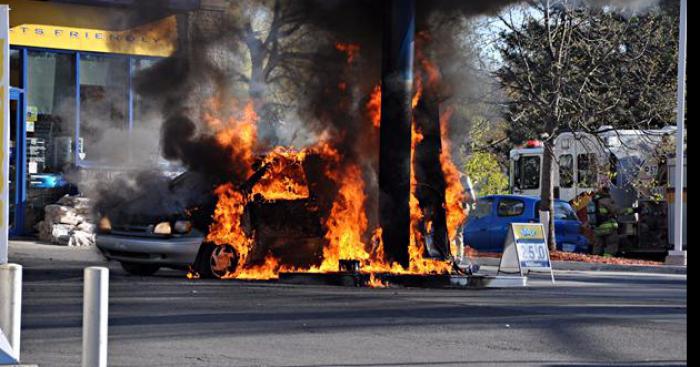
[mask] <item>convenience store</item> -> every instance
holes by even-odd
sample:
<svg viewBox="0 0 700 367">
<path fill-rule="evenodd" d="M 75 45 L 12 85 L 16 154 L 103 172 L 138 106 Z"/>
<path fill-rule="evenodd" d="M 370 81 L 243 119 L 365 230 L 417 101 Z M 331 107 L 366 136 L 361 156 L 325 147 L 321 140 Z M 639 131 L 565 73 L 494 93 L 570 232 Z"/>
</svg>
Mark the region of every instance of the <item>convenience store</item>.
<svg viewBox="0 0 700 367">
<path fill-rule="evenodd" d="M 194 1 L 171 1 L 172 7 L 155 15 L 137 11 L 125 1 L 49 1 L 11 0 L 6 2 L 10 7 L 10 135 L 10 234 L 16 237 L 32 232 L 32 226 L 44 207 L 62 195 L 77 190 L 66 183 L 66 174 L 81 169 L 105 169 L 126 164 L 132 159 L 128 143 L 149 112 L 149 105 L 134 92 L 134 76 L 161 58 L 169 56 L 178 48 L 178 30 L 182 15 L 198 6 Z M 126 143 L 118 153 L 105 151 L 107 131 L 120 135 Z"/>
</svg>

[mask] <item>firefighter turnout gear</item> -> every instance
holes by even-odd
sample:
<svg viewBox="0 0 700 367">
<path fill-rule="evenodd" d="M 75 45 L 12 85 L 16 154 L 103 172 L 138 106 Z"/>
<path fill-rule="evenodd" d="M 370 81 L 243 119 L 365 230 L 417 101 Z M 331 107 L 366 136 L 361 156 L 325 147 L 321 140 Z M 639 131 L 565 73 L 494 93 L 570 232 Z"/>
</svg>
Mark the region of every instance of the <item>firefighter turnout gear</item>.
<svg viewBox="0 0 700 367">
<path fill-rule="evenodd" d="M 596 223 L 594 231 L 596 236 L 596 241 L 593 247 L 593 255 L 602 255 L 613 256 L 617 255 L 619 244 L 618 226 L 617 218 L 618 210 L 615 202 L 610 195 L 608 190 L 604 189 L 601 192 L 596 194 L 593 199 L 596 211 L 595 210 Z"/>
</svg>

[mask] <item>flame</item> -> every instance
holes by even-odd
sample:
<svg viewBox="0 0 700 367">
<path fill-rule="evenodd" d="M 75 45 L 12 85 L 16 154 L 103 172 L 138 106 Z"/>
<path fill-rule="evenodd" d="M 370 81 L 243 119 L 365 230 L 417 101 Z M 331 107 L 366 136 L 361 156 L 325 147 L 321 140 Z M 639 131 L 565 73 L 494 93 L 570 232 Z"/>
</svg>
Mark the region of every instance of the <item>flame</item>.
<svg viewBox="0 0 700 367">
<path fill-rule="evenodd" d="M 305 151 L 299 152 L 282 147 L 278 147 L 265 157 L 263 164 L 267 167 L 267 171 L 259 181 L 253 188 L 252 195 L 261 195 L 264 199 L 269 201 L 282 200 L 296 200 L 308 198 L 310 194 L 308 188 L 304 171 L 302 165 L 307 153 Z"/>
<path fill-rule="evenodd" d="M 419 202 L 416 196 L 417 182 L 415 175 L 415 149 L 425 139 L 422 133 L 418 128 L 414 118 L 412 126 L 411 165 L 412 166 L 410 182 L 411 188 L 411 193 L 409 201 L 410 208 L 411 232 L 409 247 L 409 272 L 417 274 L 449 274 L 452 270 L 452 264 L 448 261 L 425 258 L 426 251 L 424 233 L 432 232 L 432 222 L 426 222 Z M 456 232 L 458 227 L 466 217 L 459 219 L 454 211 L 456 204 L 459 200 L 456 190 L 460 190 L 461 186 L 458 173 L 449 155 L 449 148 L 447 155 L 441 158 L 441 164 L 445 175 L 451 175 L 446 180 L 448 184 L 446 191 L 446 208 L 448 220 L 448 233 L 452 227 L 452 233 Z M 426 75 L 428 79 L 428 87 L 435 88 L 438 84 L 441 77 L 437 67 L 427 59 L 423 53 L 417 47 L 416 55 L 422 68 L 421 73 L 417 73 L 414 82 L 415 92 L 412 101 L 412 108 L 416 108 L 424 93 L 424 86 L 423 76 Z M 447 140 L 446 125 L 441 128 L 442 140 Z M 454 172 L 457 172 L 456 186 L 454 182 Z M 445 123 L 450 119 L 446 115 Z"/>
<path fill-rule="evenodd" d="M 210 100 L 203 114 L 202 118 L 205 122 L 214 132 L 218 144 L 231 149 L 233 162 L 239 162 L 248 170 L 248 174 L 252 174 L 252 166 L 255 160 L 255 151 L 257 147 L 257 126 L 259 118 L 255 110 L 255 106 L 253 101 L 248 102 L 242 109 L 238 110 L 238 103 L 231 101 L 233 112 L 228 118 L 222 118 L 217 115 L 227 112 L 222 110 L 223 103 L 218 97 Z"/>
<path fill-rule="evenodd" d="M 367 219 L 365 213 L 366 196 L 364 192 L 364 183 L 359 166 L 353 164 L 348 166 L 341 175 L 333 175 L 332 178 L 341 184 L 339 192 L 331 210 L 331 214 L 326 223 L 328 230 L 325 238 L 330 242 L 324 249 L 324 258 L 320 268 L 323 272 L 337 270 L 339 260 L 357 260 L 365 261 L 371 258 L 361 237 L 367 231 Z"/>
<path fill-rule="evenodd" d="M 415 175 L 415 169 L 411 169 L 411 193 L 409 201 L 410 209 L 410 224 L 411 231 L 409 247 L 409 272 L 415 274 L 445 274 L 450 273 L 452 269 L 452 265 L 448 262 L 440 260 L 425 258 L 426 251 L 425 244 L 425 240 L 422 229 L 424 225 L 428 228 L 430 224 L 424 224 L 424 214 L 421 209 L 418 200 L 416 196 L 417 182 Z M 411 164 L 413 168 L 415 164 L 415 148 L 423 141 L 424 137 L 417 126 L 414 119 L 412 126 L 412 137 Z"/>
<path fill-rule="evenodd" d="M 218 197 L 218 201 L 213 216 L 213 222 L 209 228 L 209 232 L 206 239 L 211 242 L 217 245 L 223 245 L 227 244 L 233 247 L 239 256 L 239 264 L 245 264 L 254 242 L 245 232 L 242 225 L 242 220 L 244 213 L 247 200 L 243 194 L 236 190 L 232 183 L 227 183 L 218 187 L 215 192 Z M 238 266 L 237 273 L 241 271 L 242 267 Z"/>
<path fill-rule="evenodd" d="M 346 54 L 347 62 L 348 64 L 352 64 L 360 53 L 360 47 L 358 44 L 348 43 L 336 43 L 335 47 L 338 51 Z"/>
<path fill-rule="evenodd" d="M 278 260 L 273 255 L 268 255 L 265 259 L 264 263 L 260 265 L 245 266 L 233 276 L 229 277 L 231 278 L 247 280 L 266 280 L 277 279 L 280 267 Z"/>
<path fill-rule="evenodd" d="M 433 63 L 423 51 L 424 45 L 432 41 L 431 35 L 426 31 L 422 31 L 417 34 L 416 43 L 415 54 L 423 73 L 427 78 L 428 85 L 432 88 L 436 88 L 439 84 L 442 78 L 442 76 L 438 66 Z"/>
<path fill-rule="evenodd" d="M 231 183 L 223 184 L 215 190 L 218 200 L 207 240 L 218 245 L 228 244 L 234 247 L 239 257 L 239 266 L 234 274 L 228 274 L 227 278 L 246 279 L 275 279 L 281 271 L 336 272 L 340 260 L 359 260 L 363 272 L 370 274 L 369 286 L 385 287 L 377 273 L 418 274 L 451 273 L 451 262 L 426 258 L 425 234 L 431 232 L 432 224 L 426 222 L 416 195 L 417 185 L 414 166 L 415 149 L 425 139 L 414 120 L 412 125 L 410 195 L 410 221 L 409 266 L 407 270 L 398 264 L 386 262 L 381 227 L 370 231 L 366 211 L 367 201 L 363 171 L 359 163 L 345 162 L 342 153 L 330 143 L 322 138 L 314 147 L 299 151 L 289 147 L 277 147 L 268 152 L 262 160 L 257 158 L 259 117 L 252 101 L 242 105 L 235 102 L 225 103 L 219 98 L 212 98 L 207 104 L 202 117 L 215 135 L 217 143 L 230 149 L 234 161 L 246 165 L 249 175 L 254 173 L 253 168 L 257 162 L 266 171 L 250 192 L 243 192 Z M 310 195 L 303 167 L 304 161 L 310 153 L 319 154 L 327 164 L 326 176 L 336 184 L 338 191 L 325 224 L 327 230 L 324 237 L 327 242 L 318 265 L 304 269 L 281 265 L 278 259 L 271 254 L 261 262 L 249 258 L 255 242 L 254 234 L 246 232 L 243 223 L 246 205 L 255 198 L 261 197 L 267 201 L 308 199 Z M 443 151 L 440 157 L 441 167 L 447 183 L 445 206 L 449 236 L 453 238 L 466 217 L 463 205 L 465 195 L 459 179 L 459 172 L 451 159 L 447 132 L 447 124 L 452 113 L 451 109 L 441 117 Z M 424 92 L 424 87 L 434 88 L 440 80 L 440 70 L 418 51 L 419 66 L 423 71 L 416 76 L 412 107 L 416 108 Z M 365 106 L 366 115 L 376 129 L 381 125 L 382 85 L 375 85 Z M 358 57 L 360 50 L 359 45 L 339 43 L 334 48 L 346 54 L 348 64 L 352 64 Z M 342 81 L 338 86 L 341 92 L 347 90 L 348 84 Z M 233 106 L 227 114 L 223 106 Z M 188 276 L 195 277 L 197 273 L 191 272 Z M 370 242 L 365 242 L 372 232 Z"/>
<path fill-rule="evenodd" d="M 417 77 L 415 81 L 415 88 L 416 90 L 414 95 L 412 99 L 412 107 L 414 110 L 417 106 L 423 94 L 423 85 L 421 77 Z"/>
<path fill-rule="evenodd" d="M 372 288 L 386 288 L 387 286 L 386 284 L 373 273 L 370 276 L 368 283 L 368 286 Z"/>
<path fill-rule="evenodd" d="M 367 103 L 365 107 L 370 120 L 375 128 L 379 128 L 381 123 L 382 92 L 381 84 L 377 84 L 373 89 L 370 95 L 369 101 Z"/>
<path fill-rule="evenodd" d="M 465 204 L 467 199 L 467 195 L 460 179 L 460 173 L 453 161 L 451 155 L 451 143 L 448 134 L 448 124 L 454 110 L 450 107 L 441 117 L 440 123 L 441 127 L 442 150 L 440 156 L 440 161 L 446 184 L 445 201 L 445 205 L 448 233 L 451 245 L 453 245 L 455 236 L 460 235 L 459 230 L 460 226 L 466 222 L 467 214 Z M 456 254 L 457 250 L 452 247 L 452 253 Z"/>
</svg>

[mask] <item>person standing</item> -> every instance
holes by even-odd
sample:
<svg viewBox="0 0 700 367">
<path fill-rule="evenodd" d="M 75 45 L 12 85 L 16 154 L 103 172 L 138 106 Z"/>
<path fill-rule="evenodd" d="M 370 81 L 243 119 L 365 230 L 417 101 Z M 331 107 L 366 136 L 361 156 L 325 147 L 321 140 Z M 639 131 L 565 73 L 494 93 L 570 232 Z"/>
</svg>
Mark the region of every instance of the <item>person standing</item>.
<svg viewBox="0 0 700 367">
<path fill-rule="evenodd" d="M 619 247 L 618 225 L 617 218 L 619 211 L 615 202 L 610 194 L 610 188 L 604 185 L 599 192 L 594 196 L 593 200 L 595 207 L 595 211 L 596 223 L 595 228 L 596 242 L 593 247 L 593 255 L 600 255 L 610 257 L 617 255 Z"/>
</svg>

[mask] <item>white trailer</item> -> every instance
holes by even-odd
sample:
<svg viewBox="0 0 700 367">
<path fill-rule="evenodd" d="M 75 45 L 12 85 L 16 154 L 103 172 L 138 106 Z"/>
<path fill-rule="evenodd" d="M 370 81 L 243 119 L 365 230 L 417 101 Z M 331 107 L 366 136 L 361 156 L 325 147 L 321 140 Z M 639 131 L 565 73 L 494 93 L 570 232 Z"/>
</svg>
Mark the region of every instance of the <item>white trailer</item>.
<svg viewBox="0 0 700 367">
<path fill-rule="evenodd" d="M 663 198 L 667 171 L 659 169 L 665 156 L 661 150 L 663 142 L 672 143 L 675 126 L 659 130 L 614 130 L 606 128 L 596 136 L 590 134 L 568 132 L 560 134 L 554 141 L 555 162 L 553 180 L 555 195 L 562 200 L 572 200 L 581 193 L 595 191 L 603 184 L 608 184 L 619 205 L 626 206 L 641 198 L 655 197 Z M 510 186 L 512 193 L 517 194 L 538 196 L 541 192 L 543 149 L 540 143 L 531 141 L 525 147 L 510 150 Z"/>
<path fill-rule="evenodd" d="M 665 251 L 669 245 L 666 238 L 667 222 L 666 186 L 668 181 L 666 164 L 667 148 L 673 149 L 675 126 L 657 130 L 616 130 L 604 126 L 598 134 L 566 132 L 559 135 L 554 141 L 553 183 L 555 198 L 570 201 L 585 192 L 595 192 L 603 185 L 609 185 L 613 198 L 621 209 L 633 208 L 637 213 L 618 217 L 622 225 L 622 234 L 627 236 L 634 251 Z M 510 187 L 513 194 L 539 196 L 541 192 L 542 178 L 543 146 L 538 141 L 529 141 L 524 148 L 513 149 L 510 153 Z"/>
</svg>

